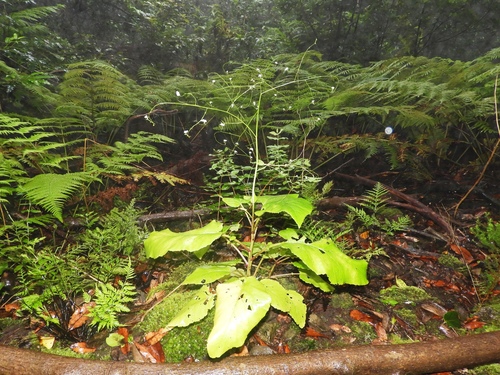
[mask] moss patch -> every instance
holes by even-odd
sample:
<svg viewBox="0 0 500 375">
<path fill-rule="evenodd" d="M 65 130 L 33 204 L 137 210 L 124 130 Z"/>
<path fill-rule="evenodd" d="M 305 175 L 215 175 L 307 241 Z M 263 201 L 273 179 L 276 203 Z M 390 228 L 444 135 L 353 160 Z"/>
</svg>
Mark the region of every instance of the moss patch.
<svg viewBox="0 0 500 375">
<path fill-rule="evenodd" d="M 381 301 L 385 303 L 390 305 L 405 304 L 409 304 L 413 305 L 419 302 L 422 302 L 426 300 L 432 300 L 432 297 L 424 290 L 418 287 L 403 285 L 395 285 L 380 291 L 380 297 Z"/>
</svg>

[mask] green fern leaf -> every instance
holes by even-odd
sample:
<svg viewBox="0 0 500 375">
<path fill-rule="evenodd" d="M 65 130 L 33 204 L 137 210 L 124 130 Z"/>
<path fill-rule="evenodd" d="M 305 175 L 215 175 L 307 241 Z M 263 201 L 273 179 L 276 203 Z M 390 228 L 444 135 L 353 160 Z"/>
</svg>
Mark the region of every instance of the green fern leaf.
<svg viewBox="0 0 500 375">
<path fill-rule="evenodd" d="M 62 215 L 63 205 L 68 198 L 87 183 L 96 180 L 93 176 L 87 173 L 79 172 L 78 173 L 56 174 L 52 173 L 42 174 L 33 177 L 20 188 L 27 198 L 35 204 L 38 204 L 51 213 L 59 220 L 63 222 Z"/>
</svg>

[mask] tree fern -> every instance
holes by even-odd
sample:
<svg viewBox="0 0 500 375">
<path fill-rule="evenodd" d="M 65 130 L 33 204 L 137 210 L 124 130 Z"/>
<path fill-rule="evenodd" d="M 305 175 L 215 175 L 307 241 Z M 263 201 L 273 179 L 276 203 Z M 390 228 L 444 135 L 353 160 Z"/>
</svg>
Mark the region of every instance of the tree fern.
<svg viewBox="0 0 500 375">
<path fill-rule="evenodd" d="M 65 144 L 54 141 L 55 134 L 36 124 L 3 114 L 0 114 L 0 149 L 6 158 L 12 158 L 24 164 L 41 172 L 49 172 L 60 168 L 62 160 L 56 150 L 64 148 Z"/>
<path fill-rule="evenodd" d="M 90 182 L 95 181 L 95 179 L 91 174 L 82 172 L 74 172 L 76 173 L 58 174 L 50 173 L 37 175 L 33 177 L 20 187 L 20 191 L 24 193 L 26 197 L 34 204 L 40 205 L 46 210 L 53 214 L 59 221 L 63 222 L 62 213 L 65 201 L 71 197 L 76 192 Z"/>
<path fill-rule="evenodd" d="M 100 61 L 87 61 L 69 65 L 68 70 L 58 88 L 61 96 L 59 104 L 55 110 L 58 119 L 57 121 L 63 134 L 69 131 L 81 131 L 83 136 L 87 136 L 89 130 L 92 134 L 113 133 L 123 124 L 133 111 L 132 106 L 134 99 L 133 93 L 135 85 L 125 76 L 116 69 L 108 64 Z"/>
<path fill-rule="evenodd" d="M 6 214 L 7 210 L 5 204 L 9 202 L 9 198 L 15 194 L 18 182 L 24 180 L 26 173 L 20 162 L 12 158 L 8 158 L 2 153 L 0 147 L 0 219 L 3 225 L 5 226 L 7 222 Z M 2 234 L 0 230 L 0 232 L 0 237 Z"/>
</svg>

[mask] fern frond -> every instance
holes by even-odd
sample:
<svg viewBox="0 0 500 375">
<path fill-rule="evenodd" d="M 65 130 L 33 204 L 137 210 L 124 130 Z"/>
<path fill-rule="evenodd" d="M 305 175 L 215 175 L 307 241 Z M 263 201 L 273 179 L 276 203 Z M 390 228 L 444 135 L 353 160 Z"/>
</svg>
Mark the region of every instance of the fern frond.
<svg viewBox="0 0 500 375">
<path fill-rule="evenodd" d="M 146 85 L 150 85 L 159 84 L 164 78 L 162 73 L 160 72 L 155 68 L 151 66 L 144 65 L 140 67 L 139 68 L 137 73 L 139 80 L 139 84 Z"/>
<path fill-rule="evenodd" d="M 45 6 L 30 8 L 18 11 L 10 14 L 10 17 L 16 22 L 18 26 L 25 27 L 32 26 L 33 23 L 38 21 L 43 18 L 58 12 L 58 11 L 64 7 L 64 5 L 60 4 L 53 6 Z"/>
<path fill-rule="evenodd" d="M 375 215 L 369 215 L 364 209 L 345 204 L 347 205 L 346 206 L 351 213 L 354 214 L 355 218 L 359 219 L 364 227 L 368 228 L 372 227 L 376 227 L 380 225 L 380 224 L 378 220 Z"/>
<path fill-rule="evenodd" d="M 363 197 L 362 202 L 361 201 L 359 205 L 370 210 L 375 214 L 377 214 L 385 207 L 388 200 L 388 191 L 381 183 L 377 182 L 373 188 L 367 191 Z"/>
<path fill-rule="evenodd" d="M 9 201 L 6 198 L 15 193 L 16 186 L 18 182 L 22 180 L 26 174 L 26 173 L 20 162 L 12 158 L 8 158 L 0 151 L 0 203 L 5 203 Z"/>
<path fill-rule="evenodd" d="M 74 193 L 88 183 L 96 180 L 90 173 L 78 172 L 77 173 L 57 174 L 52 173 L 42 174 L 33 177 L 20 187 L 20 191 L 24 193 L 26 197 L 33 203 L 41 206 L 46 210 L 53 214 L 59 221 L 63 222 L 62 215 L 63 207 L 66 200 L 70 198 Z"/>
</svg>

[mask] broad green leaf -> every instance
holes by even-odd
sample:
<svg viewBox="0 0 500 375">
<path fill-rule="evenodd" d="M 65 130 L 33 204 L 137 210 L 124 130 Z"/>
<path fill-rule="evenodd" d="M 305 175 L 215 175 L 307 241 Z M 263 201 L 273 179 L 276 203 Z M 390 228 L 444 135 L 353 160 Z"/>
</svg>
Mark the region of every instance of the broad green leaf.
<svg viewBox="0 0 500 375">
<path fill-rule="evenodd" d="M 111 333 L 106 339 L 106 344 L 111 347 L 117 347 L 121 346 L 125 344 L 124 340 L 124 336 L 120 334 L 116 333 Z"/>
<path fill-rule="evenodd" d="M 336 289 L 328 282 L 308 268 L 301 262 L 293 262 L 293 265 L 296 266 L 299 272 L 299 278 L 303 281 L 314 286 L 327 293 L 332 292 Z"/>
<path fill-rule="evenodd" d="M 344 284 L 361 285 L 366 285 L 368 282 L 367 275 L 367 262 L 363 260 L 356 260 L 351 258 L 346 255 L 331 241 L 324 239 L 311 243 L 286 242 L 279 245 L 288 249 L 296 256 L 310 269 L 318 275 L 326 275 L 331 284 L 338 285 Z"/>
<path fill-rule="evenodd" d="M 214 220 L 204 227 L 184 232 L 177 233 L 167 229 L 160 231 L 151 233 L 144 243 L 146 255 L 149 257 L 154 258 L 165 255 L 169 251 L 184 251 L 194 252 L 210 245 L 216 240 L 221 237 L 222 233 L 223 224 Z"/>
<path fill-rule="evenodd" d="M 296 230 L 291 228 L 289 228 L 279 231 L 279 235 L 283 238 L 288 241 L 291 241 L 299 239 L 300 237 Z"/>
<path fill-rule="evenodd" d="M 185 327 L 204 318 L 213 307 L 214 306 L 215 294 L 211 293 L 208 286 L 202 286 L 194 296 L 182 309 L 167 325 L 169 327 Z"/>
<path fill-rule="evenodd" d="M 194 256 L 195 255 L 200 261 L 206 253 L 210 250 L 210 246 L 207 246 L 199 250 L 193 252 Z"/>
<path fill-rule="evenodd" d="M 286 289 L 277 281 L 270 279 L 264 279 L 259 282 L 265 286 L 268 293 L 271 297 L 271 305 L 280 311 L 288 313 L 292 317 L 299 327 L 303 328 L 305 324 L 307 308 L 303 301 L 303 297 L 295 291 Z"/>
<path fill-rule="evenodd" d="M 305 218 L 312 213 L 314 207 L 309 201 L 303 198 L 299 198 L 297 194 L 289 194 L 287 195 L 265 196 L 256 197 L 256 202 L 261 203 L 263 208 L 259 212 L 259 214 L 263 214 L 267 212 L 272 213 L 279 213 L 284 212 L 290 215 L 299 228 L 301 226 Z"/>
<path fill-rule="evenodd" d="M 251 330 L 258 324 L 268 311 L 271 305 L 271 297 L 267 292 L 266 288 L 254 277 L 247 277 L 230 282 L 217 285 L 217 296 L 214 326 L 207 340 L 207 350 L 210 357 L 217 358 L 221 356 L 230 349 L 242 346 Z"/>
<path fill-rule="evenodd" d="M 443 316 L 445 322 L 449 327 L 454 328 L 461 328 L 462 324 L 460 320 L 460 318 L 457 312 L 453 310 L 446 313 L 445 312 L 444 318 Z"/>
<path fill-rule="evenodd" d="M 211 283 L 224 277 L 229 275 L 237 269 L 233 266 L 239 263 L 239 260 L 227 262 L 205 265 L 197 268 L 189 275 L 185 279 L 182 284 L 184 285 L 193 284 L 206 284 Z"/>
<path fill-rule="evenodd" d="M 234 198 L 228 197 L 223 197 L 222 199 L 224 203 L 228 205 L 230 207 L 236 208 L 241 206 L 242 205 L 250 203 L 250 197 L 238 197 Z"/>
</svg>

